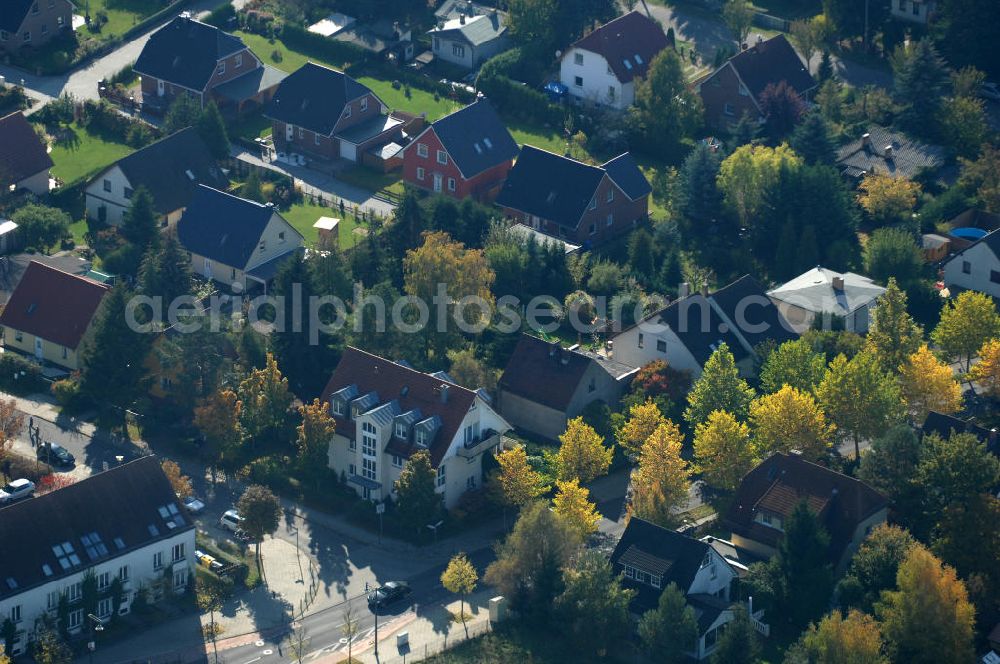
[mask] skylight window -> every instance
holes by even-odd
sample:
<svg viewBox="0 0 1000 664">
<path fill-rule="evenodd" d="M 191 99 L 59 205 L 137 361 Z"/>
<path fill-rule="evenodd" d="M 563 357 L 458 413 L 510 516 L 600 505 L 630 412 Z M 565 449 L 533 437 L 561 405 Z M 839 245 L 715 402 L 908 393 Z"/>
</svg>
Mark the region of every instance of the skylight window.
<svg viewBox="0 0 1000 664">
<path fill-rule="evenodd" d="M 42 570 L 45 576 L 50 578 L 53 574 L 53 572 L 50 566 L 47 563 L 42 565 Z"/>
<path fill-rule="evenodd" d="M 155 524 L 149 524 L 148 527 L 148 531 L 152 537 L 158 537 L 159 535 L 159 531 Z"/>
<path fill-rule="evenodd" d="M 75 552 L 73 545 L 69 542 L 64 543 L 53 546 L 52 550 L 55 555 L 60 566 L 64 570 L 68 570 L 81 564 L 81 560 Z"/>
<path fill-rule="evenodd" d="M 92 532 L 81 537 L 81 541 L 85 549 L 88 556 L 91 560 L 96 560 L 100 557 L 108 555 L 108 549 L 96 532 Z"/>
<path fill-rule="evenodd" d="M 476 153 L 481 155 L 483 151 L 481 145 L 477 142 L 478 143 L 474 143 L 474 148 L 476 152 Z"/>
<path fill-rule="evenodd" d="M 6 583 L 9 589 L 13 590 L 17 588 L 18 586 L 17 582 L 13 577 L 9 577 L 6 579 Z"/>
<path fill-rule="evenodd" d="M 483 139 L 483 143 L 485 144 L 488 149 L 492 149 L 493 145 L 490 138 L 487 137 Z"/>
<path fill-rule="evenodd" d="M 113 541 L 114 544 L 118 550 L 124 550 L 125 546 L 125 544 L 122 538 L 120 537 L 115 537 Z"/>
<path fill-rule="evenodd" d="M 636 63 L 640 65 L 644 64 L 642 59 L 639 54 L 635 54 L 634 59 Z"/>
<path fill-rule="evenodd" d="M 191 181 L 195 181 L 197 179 L 196 178 L 193 172 L 189 169 L 188 169 L 184 172 Z"/>
<path fill-rule="evenodd" d="M 626 59 L 622 61 L 624 62 L 623 63 L 626 68 L 626 69 L 631 70 L 632 66 L 631 61 L 630 61 Z"/>
</svg>

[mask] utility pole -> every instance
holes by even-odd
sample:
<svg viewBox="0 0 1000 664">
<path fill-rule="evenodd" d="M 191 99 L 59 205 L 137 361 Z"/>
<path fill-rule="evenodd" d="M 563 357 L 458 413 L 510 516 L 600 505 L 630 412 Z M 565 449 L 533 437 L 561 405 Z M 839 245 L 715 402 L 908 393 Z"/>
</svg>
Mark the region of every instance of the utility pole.
<svg viewBox="0 0 1000 664">
<path fill-rule="evenodd" d="M 866 54 L 869 50 L 869 4 L 870 0 L 865 0 L 864 23 L 864 46 Z"/>
</svg>

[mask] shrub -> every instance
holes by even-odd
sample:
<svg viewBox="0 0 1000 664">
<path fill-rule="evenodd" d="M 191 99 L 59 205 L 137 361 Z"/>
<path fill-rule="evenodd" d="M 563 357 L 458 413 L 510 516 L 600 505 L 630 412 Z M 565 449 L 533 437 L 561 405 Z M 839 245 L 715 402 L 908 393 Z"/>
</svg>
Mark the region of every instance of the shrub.
<svg viewBox="0 0 1000 664">
<path fill-rule="evenodd" d="M 236 18 L 236 11 L 231 3 L 226 3 L 209 13 L 209 15 L 203 19 L 203 22 L 221 28 L 228 28 L 230 23 Z"/>
<path fill-rule="evenodd" d="M 13 352 L 5 352 L 0 357 L 0 389 L 16 394 L 27 394 L 41 392 L 46 389 L 46 382 L 42 376 L 41 366 Z"/>
<path fill-rule="evenodd" d="M 73 403 L 79 396 L 79 381 L 72 377 L 54 382 L 51 387 L 51 392 L 58 403 L 62 406 L 66 407 Z"/>
<path fill-rule="evenodd" d="M 353 44 L 333 40 L 316 33 L 309 32 L 306 28 L 293 24 L 285 24 L 281 30 L 281 39 L 290 48 L 310 56 L 342 64 L 350 63 L 354 64 L 367 60 L 368 52 Z"/>
</svg>

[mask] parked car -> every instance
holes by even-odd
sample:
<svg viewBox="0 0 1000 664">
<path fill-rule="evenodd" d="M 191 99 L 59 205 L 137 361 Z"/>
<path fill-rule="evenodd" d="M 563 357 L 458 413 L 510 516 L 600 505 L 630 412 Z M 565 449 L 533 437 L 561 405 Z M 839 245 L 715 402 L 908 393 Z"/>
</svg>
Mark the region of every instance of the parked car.
<svg viewBox="0 0 1000 664">
<path fill-rule="evenodd" d="M 35 488 L 35 484 L 30 480 L 21 478 L 11 481 L 0 489 L 0 504 L 7 504 L 31 496 Z"/>
<path fill-rule="evenodd" d="M 183 505 L 190 514 L 195 515 L 202 513 L 205 508 L 205 504 L 199 499 L 194 496 L 189 496 L 183 499 Z"/>
<path fill-rule="evenodd" d="M 407 583 L 391 581 L 386 583 L 368 595 L 368 601 L 369 607 L 383 608 L 405 598 L 412 592 Z"/>
<path fill-rule="evenodd" d="M 1000 87 L 998 84 L 991 82 L 984 82 L 980 87 L 979 95 L 984 98 L 996 101 L 1000 101 Z"/>
<path fill-rule="evenodd" d="M 70 452 L 60 445 L 50 442 L 42 442 L 36 450 L 36 456 L 38 460 L 54 466 L 72 466 L 75 462 L 75 457 Z"/>
<path fill-rule="evenodd" d="M 243 519 L 234 508 L 226 511 L 220 518 L 219 525 L 223 528 L 234 533 L 241 530 Z"/>
</svg>

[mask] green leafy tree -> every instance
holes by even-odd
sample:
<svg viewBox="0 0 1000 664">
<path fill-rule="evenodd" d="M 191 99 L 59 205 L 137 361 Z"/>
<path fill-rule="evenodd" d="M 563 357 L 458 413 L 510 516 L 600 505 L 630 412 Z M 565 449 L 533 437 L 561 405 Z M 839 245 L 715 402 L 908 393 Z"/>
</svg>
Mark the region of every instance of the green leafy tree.
<svg viewBox="0 0 1000 664">
<path fill-rule="evenodd" d="M 198 98 L 191 94 L 181 94 L 171 103 L 165 116 L 162 128 L 165 135 L 169 135 L 187 127 L 196 126 L 202 114 L 201 104 Z"/>
<path fill-rule="evenodd" d="M 638 631 L 643 648 L 648 655 L 665 664 L 680 664 L 687 661 L 686 652 L 693 650 L 693 645 L 698 636 L 698 624 L 693 608 L 687 605 L 684 593 L 680 591 L 675 583 L 671 582 L 661 593 L 658 602 L 657 608 L 646 611 L 639 620 Z"/>
<path fill-rule="evenodd" d="M 924 264 L 922 251 L 917 245 L 912 234 L 904 230 L 896 228 L 879 228 L 874 231 L 865 245 L 863 253 L 865 270 L 870 277 L 881 283 L 886 283 L 893 277 L 906 287 L 921 276 Z"/>
<path fill-rule="evenodd" d="M 739 48 L 746 43 L 753 21 L 754 8 L 745 0 L 727 0 L 723 6 L 722 13 L 723 20 L 731 32 Z"/>
<path fill-rule="evenodd" d="M 923 330 L 908 313 L 906 292 L 898 287 L 895 277 L 889 277 L 886 290 L 878 299 L 873 314 L 872 320 L 865 340 L 866 346 L 876 357 L 882 370 L 889 373 L 897 373 L 909 357 L 920 348 L 923 338 Z"/>
<path fill-rule="evenodd" d="M 826 360 L 823 354 L 814 350 L 807 340 L 801 338 L 784 342 L 768 355 L 763 364 L 760 374 L 760 389 L 763 394 L 776 393 L 785 384 L 804 392 L 813 393 L 826 374 Z"/>
<path fill-rule="evenodd" d="M 58 208 L 35 204 L 28 204 L 16 209 L 11 218 L 18 226 L 18 231 L 21 241 L 25 247 L 34 248 L 44 251 L 69 236 L 70 216 Z"/>
<path fill-rule="evenodd" d="M 894 76 L 894 89 L 896 98 L 902 105 L 900 120 L 913 131 L 926 134 L 934 124 L 943 97 L 948 87 L 949 77 L 947 66 L 930 40 L 926 38 L 898 46 L 891 59 Z"/>
<path fill-rule="evenodd" d="M 1000 336 L 1000 316 L 992 299 L 987 295 L 973 291 L 963 291 L 955 298 L 949 301 L 941 312 L 940 320 L 930 336 L 934 342 L 948 358 L 962 361 L 967 372 L 970 368 L 972 359 L 986 341 Z"/>
<path fill-rule="evenodd" d="M 569 421 L 565 432 L 559 437 L 561 445 L 557 455 L 560 480 L 578 479 L 581 483 L 586 483 L 607 473 L 613 457 L 613 446 L 605 447 L 603 438 L 591 427 L 585 423 L 580 416 Z"/>
<path fill-rule="evenodd" d="M 836 160 L 836 146 L 831 136 L 829 125 L 823 115 L 818 112 L 813 112 L 806 115 L 791 137 L 790 143 L 795 152 L 809 165 L 823 164 L 833 166 Z"/>
<path fill-rule="evenodd" d="M 267 202 L 263 192 L 263 188 L 260 173 L 256 168 L 251 168 L 246 180 L 241 189 L 240 195 L 246 199 L 260 203 Z"/>
<path fill-rule="evenodd" d="M 765 208 L 764 203 L 781 181 L 783 172 L 798 169 L 803 161 L 787 145 L 783 144 L 775 148 L 756 145 L 745 145 L 738 148 L 721 163 L 717 183 L 728 206 L 738 217 L 743 227 L 751 228 Z"/>
<path fill-rule="evenodd" d="M 197 121 L 197 131 L 209 149 L 210 154 L 217 160 L 227 159 L 230 155 L 230 144 L 226 127 L 218 108 L 214 101 L 209 101 L 204 110 L 200 115 Z"/>
<path fill-rule="evenodd" d="M 736 421 L 732 415 L 724 411 L 713 411 L 705 422 L 696 425 L 694 439 L 694 457 L 697 468 L 703 475 L 706 483 L 713 487 L 730 491 L 735 490 L 743 476 L 752 468 L 757 460 L 749 429 L 745 424 Z"/>
<path fill-rule="evenodd" d="M 460 596 L 460 614 L 461 620 L 468 636 L 464 603 L 467 596 L 475 590 L 478 580 L 478 573 L 475 568 L 464 553 L 460 552 L 452 557 L 447 567 L 440 577 L 441 582 L 445 589 Z"/>
<path fill-rule="evenodd" d="M 581 555 L 574 565 L 564 570 L 565 589 L 555 602 L 556 611 L 563 617 L 563 623 L 571 634 L 578 650 L 584 653 L 604 656 L 630 635 L 631 621 L 628 605 L 637 591 L 621 587 L 620 579 L 613 571 L 605 556 L 597 551 L 587 551 Z"/>
<path fill-rule="evenodd" d="M 631 112 L 641 128 L 641 135 L 647 150 L 656 150 L 670 153 L 674 152 L 682 139 L 691 135 L 701 123 L 702 111 L 701 100 L 686 84 L 684 66 L 674 49 L 666 48 L 655 56 L 651 62 L 646 76 L 637 82 L 634 108 Z"/>
<path fill-rule="evenodd" d="M 266 535 L 273 535 L 278 529 L 283 512 L 280 500 L 269 488 L 259 485 L 250 485 L 245 490 L 237 502 L 236 507 L 239 514 L 243 519 L 241 527 L 249 536 L 255 547 L 255 557 L 259 573 L 261 569 L 260 546 L 263 539 Z"/>
<path fill-rule="evenodd" d="M 895 590 L 898 568 L 915 542 L 908 531 L 897 526 L 885 524 L 881 524 L 874 529 L 862 543 L 853 557 L 845 575 L 838 584 L 837 596 L 843 609 L 853 608 L 871 614 L 883 591 Z"/>
<path fill-rule="evenodd" d="M 954 433 L 946 440 L 935 434 L 925 435 L 922 442 L 921 459 L 916 471 L 916 480 L 923 493 L 923 526 L 916 529 L 918 536 L 928 532 L 949 506 L 968 506 L 979 494 L 987 493 L 1000 482 L 1000 461 L 986 449 L 986 445 L 972 433 Z"/>
<path fill-rule="evenodd" d="M 743 606 L 736 606 L 734 610 L 734 618 L 726 627 L 711 658 L 711 664 L 759 664 L 761 648 L 756 631 L 750 621 L 749 615 Z"/>
<path fill-rule="evenodd" d="M 1000 212 L 1000 149 L 987 145 L 983 147 L 978 159 L 971 160 L 960 157 L 961 171 L 958 183 L 960 188 L 970 193 L 974 193 L 979 204 L 991 212 Z"/>
<path fill-rule="evenodd" d="M 417 531 L 421 531 L 425 525 L 433 522 L 442 510 L 442 496 L 436 492 L 436 473 L 431 463 L 430 455 L 427 450 L 419 450 L 408 459 L 395 485 L 397 496 L 397 514 L 400 521 L 410 525 Z"/>
<path fill-rule="evenodd" d="M 56 632 L 48 628 L 44 628 L 35 633 L 35 642 L 33 648 L 34 661 L 38 664 L 70 664 L 73 660 L 73 652 Z"/>
<path fill-rule="evenodd" d="M 953 566 L 961 577 L 965 579 L 973 600 L 982 612 L 995 610 L 1000 602 L 1000 530 L 996 526 L 1000 521 L 1000 499 L 988 493 L 980 493 L 966 503 L 949 505 L 939 517 L 931 544 L 932 550 L 948 564 Z"/>
<path fill-rule="evenodd" d="M 688 396 L 688 405 L 683 417 L 692 427 L 706 420 L 711 412 L 718 410 L 729 412 L 738 420 L 744 421 L 748 415 L 750 403 L 755 395 L 754 390 L 740 376 L 733 356 L 727 345 L 723 343 L 713 353 L 705 364 L 701 374 Z"/>
<path fill-rule="evenodd" d="M 916 480 L 916 471 L 920 462 L 921 444 L 916 432 L 909 425 L 897 425 L 873 440 L 870 448 L 862 458 L 858 474 L 860 478 L 887 497 L 891 502 L 896 514 L 896 518 L 906 525 L 912 525 L 919 516 L 922 497 L 922 492 Z"/>
<path fill-rule="evenodd" d="M 943 101 L 940 113 L 940 132 L 943 143 L 961 157 L 974 158 L 979 154 L 982 147 L 987 142 L 991 131 L 983 101 L 973 97 L 957 97 Z"/>
<path fill-rule="evenodd" d="M 242 407 L 240 426 L 252 443 L 259 439 L 272 440 L 279 440 L 285 437 L 292 396 L 289 391 L 287 378 L 283 377 L 274 356 L 267 353 L 265 368 L 252 369 L 239 385 L 237 391 Z"/>
</svg>

